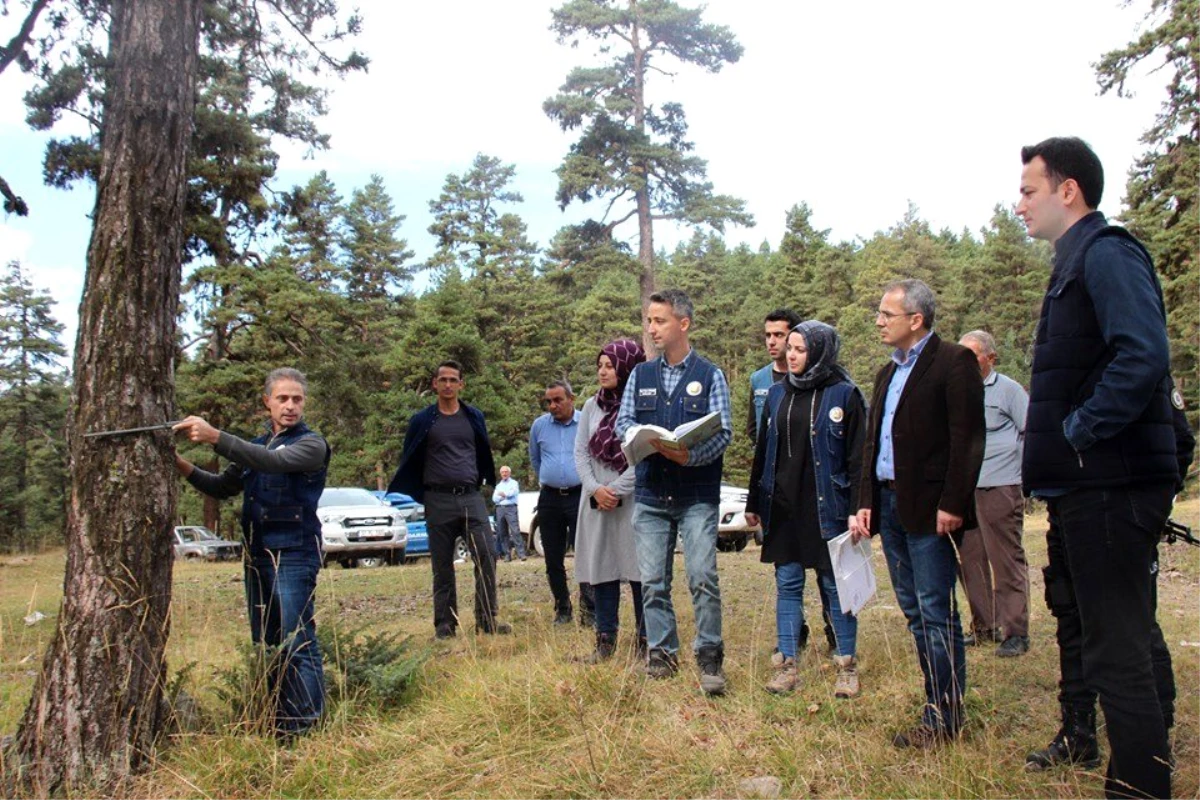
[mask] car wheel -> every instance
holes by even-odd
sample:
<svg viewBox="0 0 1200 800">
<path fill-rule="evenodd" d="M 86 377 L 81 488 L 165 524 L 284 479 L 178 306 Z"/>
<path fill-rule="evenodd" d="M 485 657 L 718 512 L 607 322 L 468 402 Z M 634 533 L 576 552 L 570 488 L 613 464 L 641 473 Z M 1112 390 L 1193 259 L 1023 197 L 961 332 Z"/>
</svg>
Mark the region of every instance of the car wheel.
<svg viewBox="0 0 1200 800">
<path fill-rule="evenodd" d="M 731 552 L 734 548 L 734 543 L 728 539 L 724 538 L 718 538 L 716 546 L 719 552 Z"/>
<path fill-rule="evenodd" d="M 466 561 L 470 560 L 470 552 L 466 538 L 460 536 L 455 540 L 454 555 L 455 561 Z"/>
<path fill-rule="evenodd" d="M 749 537 L 748 535 L 744 535 L 735 541 L 733 549 L 738 552 L 743 551 L 747 546 Z"/>
<path fill-rule="evenodd" d="M 358 568 L 358 559 L 350 558 L 346 559 L 342 559 L 340 562 L 343 568 L 348 569 Z"/>
<path fill-rule="evenodd" d="M 364 568 L 374 568 L 383 566 L 385 559 L 383 556 L 370 556 L 368 557 L 362 557 L 357 559 L 357 566 Z"/>
<path fill-rule="evenodd" d="M 201 555 L 196 552 L 189 552 L 184 555 L 184 560 L 191 562 L 197 561 L 201 559 Z"/>
<path fill-rule="evenodd" d="M 531 526 L 531 531 L 528 538 L 527 545 L 527 551 L 531 554 L 535 554 L 539 556 L 544 556 L 544 551 L 542 545 L 542 541 L 540 528 L 535 520 Z"/>
</svg>

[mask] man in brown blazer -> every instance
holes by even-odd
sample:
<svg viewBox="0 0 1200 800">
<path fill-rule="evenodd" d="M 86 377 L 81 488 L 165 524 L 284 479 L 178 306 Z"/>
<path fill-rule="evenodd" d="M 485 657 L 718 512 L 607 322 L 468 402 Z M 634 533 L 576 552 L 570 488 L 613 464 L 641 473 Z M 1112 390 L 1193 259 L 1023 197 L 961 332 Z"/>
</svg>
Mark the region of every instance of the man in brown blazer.
<svg viewBox="0 0 1200 800">
<path fill-rule="evenodd" d="M 892 360 L 876 374 L 866 437 L 858 514 L 849 521 L 854 540 L 879 533 L 897 600 L 912 632 L 924 677 L 926 702 L 919 725 L 894 737 L 895 746 L 927 748 L 957 736 L 962 724 L 962 698 L 966 688 L 966 665 L 962 630 L 954 598 L 957 558 L 953 536 L 974 523 L 973 496 L 984 454 L 985 430 L 982 378 L 972 351 L 934 335 L 935 298 L 930 288 L 919 280 L 908 279 L 887 284 L 875 319 L 882 343 L 893 348 Z"/>
</svg>

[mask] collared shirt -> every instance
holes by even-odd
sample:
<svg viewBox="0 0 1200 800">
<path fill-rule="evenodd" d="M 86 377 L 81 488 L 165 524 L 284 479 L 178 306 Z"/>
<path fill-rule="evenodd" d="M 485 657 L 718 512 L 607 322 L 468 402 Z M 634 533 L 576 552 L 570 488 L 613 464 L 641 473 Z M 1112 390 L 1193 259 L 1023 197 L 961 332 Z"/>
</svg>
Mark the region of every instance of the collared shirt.
<svg viewBox="0 0 1200 800">
<path fill-rule="evenodd" d="M 931 330 L 907 352 L 897 349 L 893 351 L 892 358 L 897 366 L 893 373 L 885 398 L 883 413 L 880 426 L 879 447 L 875 466 L 877 480 L 896 480 L 892 431 L 893 421 L 900 397 L 914 366 L 932 334 Z"/>
<path fill-rule="evenodd" d="M 529 446 L 531 464 L 541 486 L 556 488 L 572 488 L 581 484 L 575 465 L 574 456 L 575 440 L 579 430 L 580 411 L 575 410 L 569 423 L 558 422 L 549 412 L 537 418 L 531 427 Z"/>
<path fill-rule="evenodd" d="M 500 481 L 495 488 L 492 498 L 495 505 L 500 506 L 516 506 L 519 493 L 519 485 L 517 481 L 511 477 Z"/>
<path fill-rule="evenodd" d="M 713 436 L 690 449 L 686 466 L 703 466 L 716 461 L 724 452 L 732 438 L 732 419 L 728 385 L 722 370 L 718 368 L 714 372 L 709 391 L 709 412 L 719 412 L 721 421 L 721 430 Z M 627 429 L 636 423 L 637 373 L 636 369 L 627 381 L 616 423 L 616 434 L 623 439 Z M 695 350 L 689 349 L 687 355 L 676 365 L 667 364 L 665 357 L 658 359 L 661 383 L 668 396 L 672 395 L 690 365 Z"/>
<path fill-rule="evenodd" d="M 1022 386 L 1012 379 L 993 370 L 983 379 L 986 428 L 985 456 L 977 486 L 983 488 L 1021 484 L 1021 469 L 1023 441 L 1028 401 L 1028 396 Z"/>
</svg>

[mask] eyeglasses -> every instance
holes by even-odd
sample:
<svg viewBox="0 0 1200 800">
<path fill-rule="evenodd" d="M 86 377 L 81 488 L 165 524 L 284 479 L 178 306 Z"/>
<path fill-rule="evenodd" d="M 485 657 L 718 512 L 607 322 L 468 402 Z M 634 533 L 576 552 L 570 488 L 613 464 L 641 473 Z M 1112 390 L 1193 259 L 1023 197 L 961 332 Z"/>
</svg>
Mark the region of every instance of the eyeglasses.
<svg viewBox="0 0 1200 800">
<path fill-rule="evenodd" d="M 555 397 L 553 398 L 542 398 L 541 404 L 545 407 L 553 405 L 563 404 L 568 402 L 568 398 L 561 398 Z"/>
<path fill-rule="evenodd" d="M 885 321 L 890 323 L 894 318 L 905 316 L 912 316 L 920 312 L 906 312 L 896 313 L 890 312 L 880 309 L 875 314 L 875 319 L 883 318 Z"/>
</svg>

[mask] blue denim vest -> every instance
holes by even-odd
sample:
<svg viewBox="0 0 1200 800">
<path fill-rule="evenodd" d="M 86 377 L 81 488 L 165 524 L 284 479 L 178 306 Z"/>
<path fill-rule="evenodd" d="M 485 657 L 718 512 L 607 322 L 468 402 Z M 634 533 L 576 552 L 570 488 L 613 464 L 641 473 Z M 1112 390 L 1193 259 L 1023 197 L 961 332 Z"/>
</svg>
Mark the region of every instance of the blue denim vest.
<svg viewBox="0 0 1200 800">
<path fill-rule="evenodd" d="M 247 469 L 243 474 L 244 491 L 242 517 L 243 536 L 251 559 L 268 558 L 271 552 L 285 550 L 301 551 L 319 565 L 322 558 L 321 525 L 317 515 L 318 502 L 325 485 L 330 452 L 327 447 L 325 463 L 319 471 L 304 473 L 265 473 Z M 273 449 L 291 444 L 303 438 L 320 435 L 300 423 L 273 438 L 269 433 L 252 440 L 254 444 L 267 445 Z"/>
<path fill-rule="evenodd" d="M 819 402 L 810 430 L 810 451 L 814 462 L 818 499 L 818 516 L 822 538 L 828 540 L 845 532 L 851 505 L 850 490 L 850 479 L 847 469 L 845 409 L 853 394 L 860 391 L 853 383 L 841 382 L 819 390 Z M 760 487 L 760 515 L 764 532 L 768 530 L 775 479 L 775 467 L 779 436 L 775 422 L 786 390 L 785 384 L 781 382 L 772 386 L 767 396 L 766 404 L 768 409 L 766 453 Z"/>
<path fill-rule="evenodd" d="M 637 395 L 635 402 L 635 419 L 638 424 L 653 424 L 670 430 L 709 413 L 709 396 L 716 369 L 712 363 L 695 353 L 673 396 L 668 396 L 660 381 L 660 358 L 640 364 L 635 368 Z M 636 468 L 635 501 L 657 506 L 719 503 L 723 456 L 710 464 L 690 467 L 678 465 L 656 454 L 641 461 Z M 700 391 L 694 395 L 687 393 L 687 386 L 694 382 L 700 383 Z"/>
<path fill-rule="evenodd" d="M 751 392 L 751 397 L 754 407 L 756 431 L 761 429 L 762 412 L 767 398 L 768 391 L 775 382 L 773 374 L 773 364 L 768 364 L 753 373 L 750 378 Z"/>
</svg>

